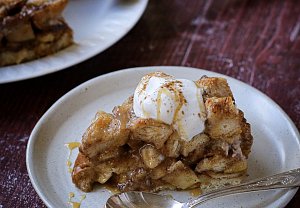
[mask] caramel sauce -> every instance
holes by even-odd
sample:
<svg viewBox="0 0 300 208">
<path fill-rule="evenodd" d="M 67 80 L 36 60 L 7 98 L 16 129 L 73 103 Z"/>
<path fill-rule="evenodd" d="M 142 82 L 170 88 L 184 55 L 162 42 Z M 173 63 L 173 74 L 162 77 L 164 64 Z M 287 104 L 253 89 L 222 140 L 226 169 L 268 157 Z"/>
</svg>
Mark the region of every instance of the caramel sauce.
<svg viewBox="0 0 300 208">
<path fill-rule="evenodd" d="M 144 105 L 144 103 L 142 103 L 142 110 L 144 115 L 148 118 L 150 117 L 149 113 L 145 110 Z"/>
<path fill-rule="evenodd" d="M 66 143 L 65 145 L 68 149 L 72 150 L 79 147 L 80 146 L 80 142 L 69 142 L 71 143 Z"/>
<path fill-rule="evenodd" d="M 75 195 L 72 191 L 71 193 L 70 191 L 68 199 L 68 204 L 70 204 L 72 208 L 80 208 L 82 202 L 86 197 L 86 195 L 82 195 L 80 200 L 81 201 L 77 202 L 72 201 L 72 197 L 73 199 Z"/>
<path fill-rule="evenodd" d="M 202 192 L 200 188 L 194 188 L 196 189 L 189 190 L 189 193 L 194 197 L 196 197 L 202 194 Z"/>
<path fill-rule="evenodd" d="M 174 117 L 173 122 L 177 120 L 178 120 L 178 118 L 179 112 L 182 107 L 184 103 L 183 100 L 184 100 L 184 96 L 183 96 L 182 92 L 176 90 L 175 93 L 175 98 L 177 102 L 178 103 L 180 104 L 176 107 Z"/>
<path fill-rule="evenodd" d="M 166 88 L 163 87 L 159 89 L 157 96 L 157 120 L 161 120 L 161 112 L 162 98 L 162 94 L 164 94 L 171 98 L 173 97 L 169 90 Z"/>
<path fill-rule="evenodd" d="M 69 153 L 67 159 L 67 164 L 66 162 L 68 169 L 68 171 L 71 173 L 73 169 L 71 167 L 72 163 L 70 159 L 70 158 L 72 154 L 72 150 L 79 147 L 80 146 L 80 142 L 69 142 L 71 143 L 66 143 L 65 146 L 69 149 Z"/>
<path fill-rule="evenodd" d="M 170 82 L 162 86 L 158 92 L 157 99 L 157 120 L 160 120 L 161 109 L 162 99 L 161 97 L 163 93 L 164 94 L 175 100 L 175 103 L 178 103 L 174 112 L 174 114 L 172 122 L 173 123 L 177 122 L 178 128 L 179 132 L 180 130 L 181 135 L 187 135 L 180 119 L 179 118 L 180 112 L 183 114 L 185 113 L 182 111 L 180 111 L 182 107 L 185 103 L 186 105 L 186 100 L 181 91 L 177 88 L 176 84 L 180 84 L 179 85 L 181 88 L 182 86 L 180 81 L 173 81 L 175 82 Z"/>
<path fill-rule="evenodd" d="M 163 88 L 160 88 L 159 92 L 158 90 L 157 99 L 157 120 L 162 120 L 160 119 L 161 115 L 161 105 L 162 99 L 161 98 L 163 90 Z"/>
<path fill-rule="evenodd" d="M 186 101 L 181 91 L 175 91 L 175 97 L 177 101 L 180 104 L 176 107 L 174 115 L 173 124 L 176 120 L 177 122 L 178 127 L 178 131 L 179 131 L 181 135 L 185 135 L 186 137 L 186 133 L 182 125 L 182 123 L 180 119 L 179 120 L 180 111 L 182 107 L 186 102 Z M 182 114 L 184 113 L 183 111 Z"/>
</svg>

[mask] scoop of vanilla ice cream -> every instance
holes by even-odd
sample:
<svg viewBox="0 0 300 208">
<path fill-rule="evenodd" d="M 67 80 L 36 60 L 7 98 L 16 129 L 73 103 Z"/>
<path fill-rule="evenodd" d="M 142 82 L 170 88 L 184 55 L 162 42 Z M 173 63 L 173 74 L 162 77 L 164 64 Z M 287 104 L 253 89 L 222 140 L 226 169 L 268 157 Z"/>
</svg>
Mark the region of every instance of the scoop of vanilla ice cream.
<svg viewBox="0 0 300 208">
<path fill-rule="evenodd" d="M 161 72 L 157 72 L 144 76 L 138 85 L 134 93 L 133 109 L 136 116 L 143 118 L 152 118 L 173 126 L 177 131 L 181 139 L 190 140 L 196 135 L 204 131 L 205 125 L 206 113 L 202 95 L 202 91 L 193 81 L 185 79 L 177 79 Z"/>
</svg>

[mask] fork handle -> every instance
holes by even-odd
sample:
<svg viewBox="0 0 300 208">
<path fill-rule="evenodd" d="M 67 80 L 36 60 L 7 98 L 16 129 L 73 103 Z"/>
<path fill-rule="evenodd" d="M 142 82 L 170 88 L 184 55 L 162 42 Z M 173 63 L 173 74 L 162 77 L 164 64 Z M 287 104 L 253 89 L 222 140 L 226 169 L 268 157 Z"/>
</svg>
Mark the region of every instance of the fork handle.
<svg viewBox="0 0 300 208">
<path fill-rule="evenodd" d="M 202 203 L 203 203 L 208 200 L 219 197 L 233 194 L 251 192 L 255 191 L 264 190 L 283 188 L 291 188 L 300 186 L 300 168 L 292 170 L 271 176 L 270 176 L 254 180 L 238 185 L 234 186 L 230 186 L 215 190 L 201 195 L 197 198 L 193 200 L 186 203 L 183 207 L 186 208 L 190 208 Z"/>
</svg>

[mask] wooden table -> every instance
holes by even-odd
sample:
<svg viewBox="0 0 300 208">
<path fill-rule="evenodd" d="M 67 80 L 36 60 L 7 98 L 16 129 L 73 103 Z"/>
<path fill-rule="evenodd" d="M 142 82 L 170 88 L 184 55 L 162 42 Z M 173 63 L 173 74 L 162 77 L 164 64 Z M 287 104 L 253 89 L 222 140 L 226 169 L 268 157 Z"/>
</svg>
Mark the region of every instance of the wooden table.
<svg viewBox="0 0 300 208">
<path fill-rule="evenodd" d="M 59 72 L 38 78 L 14 83 L 0 85 L 0 207 L 45 207 L 32 186 L 26 169 L 25 158 L 26 145 L 32 129 L 39 119 L 56 100 L 73 88 L 90 79 L 105 73 L 135 66 L 166 65 L 192 66 L 222 73 L 234 77 L 255 87 L 265 93 L 281 106 L 294 122 L 299 130 L 300 126 L 300 2 L 296 0 L 276 1 L 246 0 L 211 0 L 203 1 L 195 0 L 183 1 L 165 0 L 157 1 L 151 0 L 145 13 L 133 30 L 116 44 L 104 52 L 82 63 Z M 293 208 L 300 207 L 300 190 L 286 207 Z"/>
</svg>

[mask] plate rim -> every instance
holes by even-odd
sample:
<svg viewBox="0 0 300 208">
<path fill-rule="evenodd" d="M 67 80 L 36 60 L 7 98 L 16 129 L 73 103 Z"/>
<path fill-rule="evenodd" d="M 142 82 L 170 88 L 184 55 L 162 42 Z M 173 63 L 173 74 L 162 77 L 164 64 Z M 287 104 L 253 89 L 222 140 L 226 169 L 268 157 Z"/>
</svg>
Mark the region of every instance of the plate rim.
<svg viewBox="0 0 300 208">
<path fill-rule="evenodd" d="M 93 84 L 98 82 L 98 79 L 103 79 L 119 75 L 125 73 L 133 71 L 140 71 L 144 69 L 150 69 L 155 70 L 155 68 L 160 69 L 165 69 L 176 68 L 181 70 L 188 69 L 192 70 L 196 70 L 204 72 L 212 73 L 218 76 L 223 77 L 229 80 L 232 80 L 240 84 L 245 85 L 255 92 L 261 95 L 265 99 L 273 105 L 283 116 L 287 121 L 289 125 L 295 134 L 299 145 L 300 147 L 300 135 L 298 130 L 294 123 L 284 110 L 273 100 L 268 96 L 264 93 L 252 86 L 235 78 L 216 72 L 198 68 L 193 67 L 177 66 L 144 66 L 142 67 L 133 67 L 107 73 L 98 76 L 86 81 L 75 87 L 66 93 L 62 96 L 55 102 L 51 106 L 42 116 L 38 121 L 34 127 L 29 137 L 27 146 L 26 151 L 26 166 L 29 177 L 32 185 L 42 201 L 46 204 L 47 207 L 54 207 L 44 194 L 40 189 L 40 185 L 37 184 L 36 175 L 30 170 L 33 170 L 33 160 L 30 160 L 33 152 L 33 144 L 37 141 L 38 137 L 36 135 L 38 131 L 43 124 L 45 120 L 52 112 L 58 106 L 68 97 L 72 96 L 74 94 L 79 90 L 85 87 Z M 296 193 L 298 188 L 294 189 L 286 189 L 286 193 L 284 193 L 279 199 L 283 199 L 278 205 L 282 207 L 289 203 Z M 276 200 L 271 202 L 271 204 L 279 200 Z"/>
<path fill-rule="evenodd" d="M 140 2 L 142 7 L 141 8 L 137 13 L 137 14 L 134 19 L 131 23 L 129 27 L 124 29 L 117 38 L 116 38 L 104 47 L 100 48 L 100 47 L 95 50 L 91 52 L 86 56 L 80 59 L 74 59 L 74 61 L 68 63 L 62 66 L 58 67 L 52 67 L 52 70 L 46 72 L 40 71 L 38 73 L 27 75 L 23 75 L 19 77 L 15 78 L 7 78 L 3 80 L 0 79 L 0 85 L 3 84 L 11 83 L 30 79 L 47 75 L 64 70 L 75 65 L 83 62 L 105 51 L 114 45 L 127 35 L 136 25 L 141 18 L 145 11 L 149 2 L 149 0 L 145 0 L 141 1 L 137 1 Z M 51 57 L 55 55 L 60 52 L 63 52 L 73 46 L 77 45 L 81 42 L 75 42 L 74 40 L 74 43 L 66 48 L 63 49 L 53 54 L 26 62 L 18 64 L 11 65 L 5 66 L 0 67 L 0 71 L 2 68 L 6 68 L 6 70 L 11 70 L 8 68 L 12 67 L 16 67 L 15 71 L 16 70 L 21 67 L 22 67 L 28 63 L 31 63 L 37 61 L 37 62 L 41 60 L 42 59 L 47 59 L 47 57 Z M 69 52 L 65 52 L 66 54 L 71 53 Z"/>
</svg>

